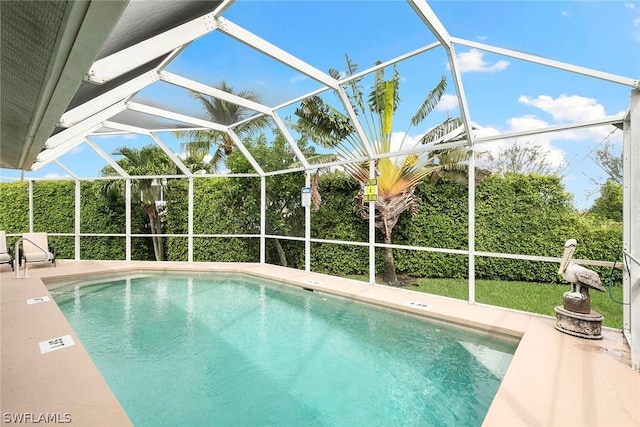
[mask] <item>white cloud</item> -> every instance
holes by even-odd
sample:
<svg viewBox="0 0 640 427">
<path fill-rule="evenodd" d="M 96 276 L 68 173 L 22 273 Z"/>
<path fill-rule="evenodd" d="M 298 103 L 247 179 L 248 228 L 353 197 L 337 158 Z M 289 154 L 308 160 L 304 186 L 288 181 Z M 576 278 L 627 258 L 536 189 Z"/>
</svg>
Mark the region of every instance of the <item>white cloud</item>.
<svg viewBox="0 0 640 427">
<path fill-rule="evenodd" d="M 523 115 L 525 116 L 516 117 L 506 120 L 510 131 L 521 131 L 537 129 L 543 128 L 549 126 L 549 123 L 543 120 L 539 119 L 533 115 Z"/>
<path fill-rule="evenodd" d="M 633 18 L 632 23 L 632 25 L 637 28 L 636 29 L 632 34 L 634 41 L 640 43 L 640 30 L 638 30 L 638 27 L 640 27 L 640 9 L 636 8 L 634 3 L 628 2 L 623 4 L 625 5 L 624 6 L 629 9 L 633 11 L 632 13 L 635 12 L 635 18 Z"/>
<path fill-rule="evenodd" d="M 122 133 L 116 132 L 118 133 L 100 135 L 97 139 L 115 139 L 117 138 L 129 140 L 136 140 L 140 136 L 139 134 L 131 133 Z"/>
<path fill-rule="evenodd" d="M 58 173 L 49 173 L 45 175 L 44 174 L 43 178 L 48 179 L 55 179 L 66 178 L 70 178 L 70 175 L 67 174 L 61 175 Z"/>
<path fill-rule="evenodd" d="M 458 99 L 456 95 L 448 94 L 444 94 L 441 98 L 435 109 L 435 110 L 440 111 L 450 111 L 454 109 L 458 106 Z"/>
<path fill-rule="evenodd" d="M 391 137 L 391 152 L 405 150 L 415 147 L 418 143 L 422 135 L 416 137 L 412 137 L 408 135 L 404 132 L 392 132 Z"/>
<path fill-rule="evenodd" d="M 589 98 L 576 95 L 568 96 L 564 94 L 555 99 L 550 96 L 544 95 L 540 95 L 536 98 L 531 98 L 526 96 L 522 96 L 517 100 L 522 104 L 538 108 L 550 114 L 556 121 L 563 122 L 571 122 L 597 119 L 606 117 L 606 113 L 604 107 L 593 98 Z"/>
<path fill-rule="evenodd" d="M 562 11 L 561 14 L 563 17 L 568 17 L 570 16 L 569 12 L 565 11 Z"/>
<path fill-rule="evenodd" d="M 70 153 L 74 154 L 79 153 L 83 151 L 84 151 L 86 145 L 84 144 L 80 144 L 71 150 Z"/>
<path fill-rule="evenodd" d="M 482 40 L 483 41 L 487 39 L 488 37 L 484 35 L 480 35 L 476 37 L 478 40 Z"/>
<path fill-rule="evenodd" d="M 532 146 L 539 146 L 542 151 L 546 153 L 546 158 L 553 169 L 558 169 L 563 167 L 566 163 L 565 155 L 563 151 L 552 145 L 552 139 L 557 139 L 557 135 L 551 134 L 542 134 L 540 135 L 533 135 L 521 138 L 502 139 L 493 141 L 478 145 L 477 150 L 481 152 L 488 153 L 496 156 L 507 148 L 514 145 L 534 147 Z M 492 127 L 485 127 L 475 124 L 477 127 L 475 134 L 476 138 L 494 136 L 505 133 L 537 129 L 548 126 L 548 123 L 533 116 L 524 116 L 512 118 L 507 121 L 508 128 L 502 131 Z M 477 161 L 479 166 L 486 166 L 487 162 L 486 158 L 482 158 Z M 563 134 L 563 138 L 568 136 Z"/>
<path fill-rule="evenodd" d="M 307 80 L 309 79 L 307 76 L 303 75 L 298 75 L 291 77 L 289 80 L 289 82 L 293 84 L 297 83 L 301 81 Z"/>
<path fill-rule="evenodd" d="M 526 96 L 520 96 L 518 100 L 521 104 L 529 106 L 548 114 L 550 119 L 546 120 L 535 114 L 528 114 L 511 118 L 506 121 L 506 128 L 500 130 L 493 127 L 483 127 L 479 124 L 475 134 L 478 138 L 498 135 L 505 133 L 520 132 L 541 129 L 558 124 L 590 121 L 607 116 L 604 106 L 598 103 L 596 99 L 574 95 L 568 96 L 564 94 L 555 98 L 545 95 L 541 95 L 534 98 Z M 514 143 L 518 145 L 526 144 L 532 146 L 538 145 L 543 150 L 547 152 L 547 158 L 553 167 L 562 167 L 567 162 L 565 153 L 553 145 L 553 142 L 562 140 L 569 141 L 598 141 L 611 136 L 611 126 L 600 126 L 586 129 L 576 129 L 559 132 L 541 134 L 505 140 L 498 140 L 478 145 L 478 149 L 495 155 Z"/>
<path fill-rule="evenodd" d="M 177 156 L 179 159 L 183 161 L 187 159 L 188 157 L 188 153 L 185 151 L 183 151 L 179 153 L 178 152 Z M 203 157 L 203 162 L 209 162 L 212 160 L 213 156 L 208 154 Z"/>
<path fill-rule="evenodd" d="M 602 118 L 607 116 L 604 106 L 598 103 L 596 99 L 573 95 L 569 96 L 564 94 L 556 98 L 545 95 L 540 95 L 536 98 L 532 98 L 525 96 L 520 96 L 518 101 L 523 104 L 537 108 L 547 113 L 553 118 L 555 123 L 568 123 L 589 121 Z M 574 139 L 584 139 L 590 137 L 598 139 L 602 139 L 609 133 L 610 128 L 601 126 L 587 129 L 568 132 L 567 130 L 561 134 Z"/>
<path fill-rule="evenodd" d="M 510 63 L 507 61 L 502 60 L 492 64 L 489 64 L 484 58 L 485 52 L 476 49 L 472 49 L 466 52 L 459 53 L 455 56 L 461 72 L 487 72 L 492 73 L 502 71 L 508 67 Z"/>
</svg>

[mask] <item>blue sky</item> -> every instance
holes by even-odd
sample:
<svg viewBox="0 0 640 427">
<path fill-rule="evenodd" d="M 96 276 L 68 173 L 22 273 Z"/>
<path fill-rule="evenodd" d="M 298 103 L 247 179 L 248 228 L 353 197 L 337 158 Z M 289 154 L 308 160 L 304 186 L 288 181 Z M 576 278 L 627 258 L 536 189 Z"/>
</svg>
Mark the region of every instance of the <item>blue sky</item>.
<svg viewBox="0 0 640 427">
<path fill-rule="evenodd" d="M 557 1 L 436 1 L 429 4 L 449 33 L 455 37 L 519 51 L 627 77 L 640 78 L 640 1 L 565 2 Z M 386 61 L 435 41 L 434 37 L 405 1 L 244 1 L 240 0 L 223 13 L 224 17 L 322 71 L 344 68 L 345 53 L 362 69 L 372 66 L 376 60 Z M 628 108 L 629 87 L 558 70 L 455 44 L 470 114 L 480 136 L 588 120 L 619 113 Z M 254 88 L 265 105 L 275 106 L 321 87 L 317 82 L 219 32 L 213 32 L 192 43 L 166 70 L 213 85 L 224 79 L 237 90 Z M 437 48 L 397 64 L 402 80 L 400 92 L 401 103 L 394 122 L 395 137 L 400 140 L 406 131 L 410 142 L 447 117 L 460 114 L 444 49 Z M 621 146 L 621 131 L 613 132 L 612 126 L 580 131 L 570 131 L 523 139 L 516 142 L 539 145 L 549 152 L 549 158 L 559 166 L 564 165 L 564 184 L 573 194 L 577 208 L 588 208 L 605 176 L 588 156 L 606 140 Z M 164 82 L 144 89 L 134 99 L 178 111 L 201 116 L 200 107 L 183 91 Z M 448 90 L 439 107 L 422 126 L 407 131 L 408 121 L 428 92 L 443 75 L 449 78 Z M 59 159 L 69 170 L 81 177 L 95 176 L 105 163 L 85 144 Z M 121 137 L 95 138 L 101 147 L 109 153 L 121 145 L 141 146 L 152 142 L 146 137 Z M 27 172 L 26 177 L 51 177 L 68 175 L 66 171 L 52 163 L 37 172 Z M 478 150 L 496 153 L 515 141 L 506 140 L 478 146 Z M 178 151 L 180 141 L 164 133 L 161 139 Z M 20 176 L 18 171 L 1 170 L 3 178 Z M 292 114 L 291 106 L 279 112 L 283 118 Z"/>
</svg>

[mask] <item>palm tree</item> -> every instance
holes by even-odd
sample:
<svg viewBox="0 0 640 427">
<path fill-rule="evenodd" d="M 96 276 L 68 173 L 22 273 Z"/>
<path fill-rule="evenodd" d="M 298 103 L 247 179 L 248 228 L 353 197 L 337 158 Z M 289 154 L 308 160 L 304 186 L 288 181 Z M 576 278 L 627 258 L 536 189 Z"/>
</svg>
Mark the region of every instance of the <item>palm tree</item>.
<svg viewBox="0 0 640 427">
<path fill-rule="evenodd" d="M 157 145 L 148 145 L 139 149 L 126 147 L 117 148 L 112 155 L 124 156 L 116 162 L 128 173 L 134 176 L 161 175 L 177 174 L 177 167 Z M 162 237 L 162 216 L 158 209 L 158 202 L 166 181 L 154 179 L 132 179 L 132 199 L 138 202 L 145 211 L 149 221 L 148 225 L 152 236 L 155 257 L 157 261 L 165 260 L 164 241 Z M 103 194 L 115 193 L 124 194 L 123 180 L 109 181 L 100 189 Z M 115 171 L 109 165 L 101 170 L 101 175 L 106 176 L 114 175 Z"/>
<path fill-rule="evenodd" d="M 193 161 L 187 163 L 187 167 L 193 167 L 209 172 L 217 170 L 224 161 L 226 157 L 232 153 L 234 146 L 233 140 L 227 133 L 214 130 L 173 131 L 174 136 L 190 139 L 181 146 Z M 251 117 L 255 112 L 245 107 L 223 100 L 196 92 L 191 92 L 191 96 L 201 104 L 209 120 L 222 125 L 229 126 L 242 121 Z M 239 135 L 254 135 L 269 124 L 269 117 L 260 115 L 235 127 L 234 131 Z M 223 80 L 216 87 L 221 90 L 255 102 L 259 102 L 259 97 L 254 90 L 244 90 L 237 92 Z M 210 160 L 206 160 L 214 146 L 216 148 Z"/>
<path fill-rule="evenodd" d="M 467 175 L 467 149 L 462 147 L 437 150 L 393 158 L 385 157 L 375 160 L 378 194 L 375 204 L 375 226 L 382 231 L 385 244 L 392 244 L 392 231 L 402 213 L 406 211 L 414 215 L 418 207 L 413 193 L 418 184 L 428 176 L 435 180 L 443 173 L 451 174 L 455 178 Z M 400 76 L 394 66 L 392 79 L 385 79 L 384 69 L 377 70 L 366 104 L 360 84 L 360 79 L 350 80 L 345 88 L 356 113 L 363 123 L 375 154 L 387 154 L 391 152 L 391 135 L 394 114 L 399 103 Z M 367 156 L 347 115 L 328 105 L 317 95 L 304 100 L 294 113 L 299 119 L 291 124 L 305 139 L 309 138 L 322 146 L 336 149 L 335 158 L 350 159 Z M 449 118 L 422 136 L 420 144 L 439 144 L 446 135 L 457 135 L 447 139 L 446 143 L 463 136 L 462 120 L 458 118 Z M 365 185 L 369 178 L 369 162 L 346 164 L 345 169 L 361 186 L 356 198 L 359 216 L 369 219 L 369 203 L 365 199 Z M 446 80 L 444 76 L 428 95 L 411 119 L 409 128 L 422 122 L 435 107 L 446 90 Z M 392 247 L 385 247 L 383 282 L 397 284 Z M 352 76 L 358 69 L 346 56 L 347 76 Z M 337 79 L 343 77 L 340 72 L 332 69 L 328 73 Z"/>
</svg>

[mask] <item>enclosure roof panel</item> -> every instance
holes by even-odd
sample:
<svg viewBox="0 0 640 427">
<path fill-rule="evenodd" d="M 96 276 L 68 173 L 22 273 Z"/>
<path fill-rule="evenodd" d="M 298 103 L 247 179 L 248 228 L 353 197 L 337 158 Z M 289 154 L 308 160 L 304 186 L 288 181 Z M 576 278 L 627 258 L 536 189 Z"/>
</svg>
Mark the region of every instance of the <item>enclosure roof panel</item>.
<svg viewBox="0 0 640 427">
<path fill-rule="evenodd" d="M 312 2 L 305 6 L 316 12 L 313 16 L 289 15 L 288 20 L 262 16 L 268 11 L 286 12 L 304 6 L 286 2 L 176 1 L 119 0 L 115 1 L 88 0 L 84 1 L 1 2 L 2 70 L 0 168 L 30 170 L 35 163 L 54 160 L 78 144 L 78 140 L 104 129 L 106 121 L 153 131 L 197 127 L 233 134 L 247 121 L 266 115 L 294 146 L 295 140 L 284 120 L 305 97 L 328 90 L 335 94 L 334 105 L 352 121 L 362 148 L 369 158 L 375 157 L 358 115 L 344 91 L 346 81 L 329 72 L 329 67 L 314 52 L 330 53 L 323 60 L 332 62 L 348 53 L 358 62 L 377 56 L 371 63 L 360 63 L 361 76 L 372 76 L 380 67 L 377 60 L 390 67 L 404 62 L 421 71 L 420 80 L 429 81 L 445 66 L 455 103 L 454 112 L 462 115 L 465 129 L 472 129 L 475 115 L 483 115 L 483 110 L 468 108 L 475 93 L 464 86 L 475 79 L 461 75 L 483 63 L 469 63 L 469 55 L 478 51 L 606 81 L 621 86 L 638 87 L 637 79 L 575 65 L 561 57 L 555 60 L 503 47 L 494 47 L 479 36 L 480 42 L 470 39 L 468 29 L 459 27 L 451 8 L 421 0 L 377 4 L 373 19 L 383 16 L 402 20 L 403 25 L 394 34 L 366 26 L 362 34 L 348 34 L 350 25 L 373 6 L 363 2 L 358 13 L 350 17 L 341 16 L 345 4 L 338 2 Z M 198 93 L 254 111 L 254 116 L 234 123 L 213 120 L 192 97 Z M 216 84 L 229 77 L 228 64 L 233 64 L 245 80 L 264 85 L 265 100 L 242 99 L 232 94 L 223 94 Z M 140 103 L 155 107 L 154 114 L 133 108 Z M 473 143 L 473 132 L 467 132 L 469 145 Z M 377 48 L 365 53 L 366 43 Z"/>
</svg>

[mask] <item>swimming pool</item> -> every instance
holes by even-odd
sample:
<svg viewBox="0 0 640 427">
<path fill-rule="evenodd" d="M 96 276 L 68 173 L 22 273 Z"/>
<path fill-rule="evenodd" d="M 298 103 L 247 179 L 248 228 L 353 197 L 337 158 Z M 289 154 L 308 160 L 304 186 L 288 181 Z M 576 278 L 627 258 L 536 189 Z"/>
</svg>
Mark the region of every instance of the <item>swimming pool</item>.
<svg viewBox="0 0 640 427">
<path fill-rule="evenodd" d="M 52 294 L 135 426 L 188 425 L 352 425 L 481 425 L 518 343 L 348 300 L 247 276 L 227 274 L 143 274 L 110 279 L 89 285 L 73 284 L 54 289 Z"/>
</svg>

